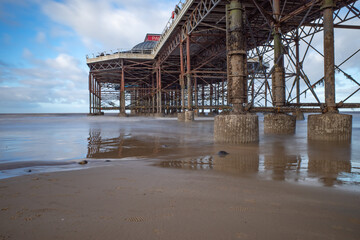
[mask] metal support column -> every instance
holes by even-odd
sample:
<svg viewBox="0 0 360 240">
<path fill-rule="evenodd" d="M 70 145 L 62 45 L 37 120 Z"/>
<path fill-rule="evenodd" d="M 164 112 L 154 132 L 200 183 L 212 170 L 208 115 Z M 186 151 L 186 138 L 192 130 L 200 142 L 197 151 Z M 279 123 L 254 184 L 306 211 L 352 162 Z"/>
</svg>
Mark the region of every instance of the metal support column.
<svg viewBox="0 0 360 240">
<path fill-rule="evenodd" d="M 93 78 L 92 83 L 92 104 L 93 102 L 92 106 L 92 110 L 94 115 L 96 114 L 96 83 L 95 78 Z"/>
<path fill-rule="evenodd" d="M 95 106 L 96 112 L 97 115 L 99 112 L 99 100 L 98 87 L 98 83 L 96 80 L 95 85 L 95 93 L 96 99 L 95 97 L 95 102 L 96 108 Z"/>
<path fill-rule="evenodd" d="M 92 114 L 92 103 L 91 99 L 92 101 L 91 94 L 91 83 L 92 75 L 93 74 L 89 73 L 89 114 Z"/>
<path fill-rule="evenodd" d="M 210 109 L 210 113 L 212 113 L 213 97 L 213 85 L 211 80 L 210 85 L 210 95 L 209 96 L 210 106 L 209 111 Z"/>
<path fill-rule="evenodd" d="M 273 0 L 273 15 L 276 22 L 274 25 L 273 33 L 274 43 L 274 71 L 272 75 L 272 87 L 274 102 L 275 107 L 285 106 L 285 77 L 284 60 L 282 42 L 281 36 L 280 15 L 281 15 L 280 0 Z"/>
<path fill-rule="evenodd" d="M 186 57 L 187 69 L 186 67 L 187 73 L 186 71 L 187 79 L 187 87 L 188 107 L 187 105 L 188 111 L 192 111 L 193 106 L 192 95 L 192 86 L 191 75 L 191 71 L 190 46 L 190 36 L 188 35 L 186 39 Z"/>
<path fill-rule="evenodd" d="M 180 45 L 180 77 L 181 95 L 181 111 L 184 112 L 185 108 L 185 90 L 184 73 L 185 72 L 184 70 L 183 53 L 183 43 L 181 40 Z"/>
<path fill-rule="evenodd" d="M 334 49 L 334 33 L 333 18 L 333 14 L 334 0 L 324 0 L 322 5 L 324 20 L 324 59 L 325 93 L 325 101 L 327 108 L 328 112 L 337 112 L 335 98 L 335 62 L 334 64 L 335 59 L 334 54 L 335 56 Z"/>
<path fill-rule="evenodd" d="M 123 115 L 125 114 L 125 80 L 124 71 L 125 73 L 124 68 L 124 64 L 122 61 L 122 68 L 121 72 L 122 72 L 121 76 L 120 93 L 120 114 Z"/>
<path fill-rule="evenodd" d="M 202 99 L 202 112 L 204 115 L 205 105 L 205 86 L 203 82 L 202 87 L 201 97 Z"/>
<path fill-rule="evenodd" d="M 159 105 L 160 103 L 159 108 L 159 113 L 162 113 L 163 109 L 162 108 L 162 89 L 161 74 L 161 70 L 160 65 L 158 69 L 159 73 Z"/>
<path fill-rule="evenodd" d="M 227 42 L 228 58 L 228 75 L 229 73 L 228 79 L 231 79 L 232 86 L 231 87 L 231 101 L 233 104 L 233 110 L 235 114 L 239 114 L 245 112 L 243 104 L 247 102 L 247 81 L 246 70 L 247 62 L 246 43 L 246 39 L 244 27 L 244 9 L 242 3 L 237 0 L 232 0 L 228 6 L 228 22 L 229 30 Z"/>
<path fill-rule="evenodd" d="M 152 96 L 151 94 L 152 98 L 152 112 L 154 115 L 155 111 L 155 86 L 154 79 L 154 75 L 152 72 L 151 76 L 152 80 L 152 87 L 151 92 L 152 90 Z"/>
<path fill-rule="evenodd" d="M 246 49 L 245 14 L 245 9 L 243 5 L 243 0 L 232 0 L 226 7 L 228 16 L 227 21 L 227 40 L 226 45 L 227 49 L 228 69 L 227 73 L 229 82 L 231 83 L 230 92 L 230 99 L 233 106 L 233 114 L 216 116 L 214 120 L 214 141 L 220 143 L 233 143 L 231 144 L 256 142 L 259 140 L 258 127 L 258 116 L 247 112 L 244 105 L 247 103 L 247 53 Z M 219 88 L 218 86 L 217 92 L 219 92 Z"/>
<path fill-rule="evenodd" d="M 156 68 L 156 72 L 157 86 L 157 113 L 160 114 L 162 113 L 162 98 L 161 93 L 162 95 L 161 82 L 161 70 L 159 64 Z"/>
<path fill-rule="evenodd" d="M 222 105 L 225 106 L 225 96 L 224 81 L 224 77 L 222 80 Z"/>
<path fill-rule="evenodd" d="M 101 115 L 101 85 L 99 82 L 99 112 Z"/>
<path fill-rule="evenodd" d="M 159 72 L 157 66 L 156 68 L 156 113 L 159 113 L 159 104 L 160 106 L 159 101 Z"/>
<path fill-rule="evenodd" d="M 298 29 L 296 32 L 295 44 L 296 56 L 296 100 L 297 104 L 300 104 L 300 59 L 299 61 L 300 57 L 299 40 L 300 40 L 299 38 Z"/>
<path fill-rule="evenodd" d="M 196 114 L 197 114 L 199 113 L 198 108 L 198 92 L 197 79 L 195 75 L 194 80 L 194 96 L 195 102 Z"/>
</svg>

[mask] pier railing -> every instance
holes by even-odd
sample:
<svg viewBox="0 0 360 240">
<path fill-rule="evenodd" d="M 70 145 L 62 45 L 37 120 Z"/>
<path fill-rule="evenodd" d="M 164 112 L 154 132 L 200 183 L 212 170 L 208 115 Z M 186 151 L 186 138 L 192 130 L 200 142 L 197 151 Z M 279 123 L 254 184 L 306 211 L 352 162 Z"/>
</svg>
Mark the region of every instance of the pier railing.
<svg viewBox="0 0 360 240">
<path fill-rule="evenodd" d="M 115 49 L 117 50 L 112 50 L 95 53 L 90 54 L 86 55 L 86 59 L 96 58 L 106 56 L 117 54 L 122 54 L 120 53 L 127 54 L 152 54 L 152 50 L 133 50 Z"/>
</svg>

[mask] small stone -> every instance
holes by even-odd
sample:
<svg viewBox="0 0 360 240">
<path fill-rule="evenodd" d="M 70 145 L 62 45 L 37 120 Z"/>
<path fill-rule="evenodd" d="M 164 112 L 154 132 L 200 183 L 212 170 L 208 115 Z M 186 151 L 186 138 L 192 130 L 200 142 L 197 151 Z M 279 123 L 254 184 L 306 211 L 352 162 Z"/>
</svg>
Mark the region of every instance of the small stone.
<svg viewBox="0 0 360 240">
<path fill-rule="evenodd" d="M 225 151 L 219 151 L 218 154 L 221 158 L 222 157 L 228 155 L 229 153 Z"/>
<path fill-rule="evenodd" d="M 105 160 L 105 162 L 111 162 L 111 160 Z"/>
<path fill-rule="evenodd" d="M 83 165 L 87 164 L 89 162 L 85 160 L 78 162 L 78 164 Z"/>
<path fill-rule="evenodd" d="M 30 169 L 26 171 L 29 172 L 29 173 L 33 171 Z"/>
</svg>

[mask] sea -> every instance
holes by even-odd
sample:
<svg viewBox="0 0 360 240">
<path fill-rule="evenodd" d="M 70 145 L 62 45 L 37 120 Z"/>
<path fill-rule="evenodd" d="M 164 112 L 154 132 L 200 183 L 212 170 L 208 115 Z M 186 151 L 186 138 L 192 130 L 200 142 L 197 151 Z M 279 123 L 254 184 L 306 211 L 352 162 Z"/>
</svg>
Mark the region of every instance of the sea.
<svg viewBox="0 0 360 240">
<path fill-rule="evenodd" d="M 121 118 L 114 114 L 106 114 L 102 116 L 89 116 L 85 114 L 0 114 L 0 180 L 25 175 L 63 171 L 83 170 L 89 168 L 129 164 L 133 161 L 143 161 L 154 167 L 178 169 L 180 171 L 207 171 L 211 174 L 230 175 L 266 181 L 284 181 L 289 183 L 341 189 L 348 191 L 360 191 L 360 112 L 349 112 L 353 117 L 352 142 L 312 142 L 307 139 L 307 113 L 304 121 L 297 121 L 295 134 L 282 136 L 278 135 L 264 135 L 263 130 L 263 115 L 258 113 L 260 138 L 259 143 L 249 144 L 216 144 L 213 140 L 213 117 L 200 117 L 190 123 L 178 122 L 176 117 L 153 118 L 149 117 L 131 117 Z M 220 150 L 227 154 L 219 154 Z"/>
</svg>

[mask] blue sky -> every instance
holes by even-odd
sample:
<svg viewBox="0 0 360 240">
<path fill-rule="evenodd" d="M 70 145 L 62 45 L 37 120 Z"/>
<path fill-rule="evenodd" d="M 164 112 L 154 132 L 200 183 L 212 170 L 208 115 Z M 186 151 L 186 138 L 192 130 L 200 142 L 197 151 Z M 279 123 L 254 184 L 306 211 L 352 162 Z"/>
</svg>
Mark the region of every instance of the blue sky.
<svg viewBox="0 0 360 240">
<path fill-rule="evenodd" d="M 46 0 L 0 0 L 0 113 L 40 113 L 63 112 L 88 112 L 88 98 L 87 81 L 88 68 L 86 64 L 86 55 L 91 53 L 120 48 L 128 49 L 142 41 L 147 32 L 161 32 L 170 16 L 171 12 L 177 1 L 133 0 L 66 0 L 62 1 Z"/>
<path fill-rule="evenodd" d="M 147 32 L 161 33 L 178 0 L 42 0 L 0 0 L 0 113 L 41 113 L 64 112 L 88 112 L 88 98 L 87 81 L 88 69 L 85 55 L 119 48 L 128 49 L 142 41 Z M 337 61 L 344 59 L 359 48 L 360 31 L 337 30 Z M 315 79 L 322 76 L 322 59 L 313 51 L 307 61 L 306 72 Z M 359 53 L 353 61 L 343 66 L 349 73 L 360 81 Z M 342 82 L 347 82 L 342 75 L 338 75 L 339 101 L 342 97 L 342 92 L 347 93 L 355 86 Z M 360 102 L 360 97 L 354 96 L 353 101 Z M 320 34 L 317 41 L 322 43 Z M 320 98 L 323 93 L 319 90 Z"/>
</svg>

